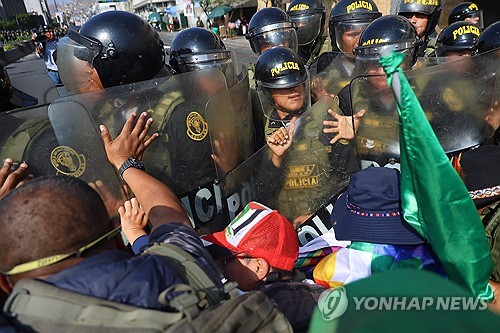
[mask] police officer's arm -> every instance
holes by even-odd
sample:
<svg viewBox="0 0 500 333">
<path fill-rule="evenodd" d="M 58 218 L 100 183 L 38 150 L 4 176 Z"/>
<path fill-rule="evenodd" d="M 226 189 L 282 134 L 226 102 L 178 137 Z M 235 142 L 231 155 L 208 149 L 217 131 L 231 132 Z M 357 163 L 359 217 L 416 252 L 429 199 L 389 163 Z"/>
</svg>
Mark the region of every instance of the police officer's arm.
<svg viewBox="0 0 500 333">
<path fill-rule="evenodd" d="M 164 184 L 144 171 L 134 168 L 128 168 L 123 174 L 123 178 L 134 193 L 154 228 L 166 223 L 179 222 L 191 226 L 189 219 L 177 196 Z M 138 118 L 134 113 L 128 118 L 120 134 L 116 139 L 112 140 L 108 130 L 104 125 L 100 126 L 101 133 L 104 143 L 108 159 L 114 167 L 118 169 L 128 158 L 134 156 L 140 158 L 145 150 L 159 135 L 156 133 L 146 140 L 147 133 L 153 121 L 152 118 L 147 119 L 147 113 L 143 112 Z"/>
</svg>

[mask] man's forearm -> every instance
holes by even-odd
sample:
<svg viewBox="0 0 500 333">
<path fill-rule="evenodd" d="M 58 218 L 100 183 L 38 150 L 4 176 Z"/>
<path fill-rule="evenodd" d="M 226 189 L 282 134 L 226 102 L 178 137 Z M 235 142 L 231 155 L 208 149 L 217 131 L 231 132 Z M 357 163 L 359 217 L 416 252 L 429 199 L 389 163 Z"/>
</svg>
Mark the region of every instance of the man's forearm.
<svg viewBox="0 0 500 333">
<path fill-rule="evenodd" d="M 123 174 L 124 179 L 134 193 L 137 199 L 148 216 L 151 223 L 152 223 L 153 229 L 165 223 L 178 222 L 191 226 L 190 221 L 185 211 L 177 197 L 166 185 L 144 171 L 134 168 L 128 168 Z"/>
</svg>

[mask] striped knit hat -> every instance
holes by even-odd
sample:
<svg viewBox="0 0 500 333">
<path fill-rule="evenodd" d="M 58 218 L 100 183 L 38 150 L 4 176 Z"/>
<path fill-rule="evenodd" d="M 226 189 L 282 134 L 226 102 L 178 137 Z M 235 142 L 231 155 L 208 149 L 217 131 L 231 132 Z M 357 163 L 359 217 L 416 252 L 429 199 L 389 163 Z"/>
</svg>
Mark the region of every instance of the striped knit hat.
<svg viewBox="0 0 500 333">
<path fill-rule="evenodd" d="M 294 267 L 295 263 L 298 258 L 298 253 L 299 247 L 297 235 L 291 223 L 282 215 L 277 211 L 255 202 L 250 202 L 238 216 L 222 231 L 205 236 L 204 239 L 215 244 L 226 248 L 235 253 L 246 253 L 255 258 L 262 258 L 268 261 L 271 266 L 279 269 L 291 271 Z"/>
</svg>

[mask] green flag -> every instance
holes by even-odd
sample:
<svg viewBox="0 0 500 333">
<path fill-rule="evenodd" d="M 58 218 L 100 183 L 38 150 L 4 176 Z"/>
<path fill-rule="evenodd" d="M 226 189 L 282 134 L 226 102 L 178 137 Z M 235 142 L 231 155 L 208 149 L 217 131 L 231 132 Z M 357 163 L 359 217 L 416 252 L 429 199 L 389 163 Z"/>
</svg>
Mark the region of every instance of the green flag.
<svg viewBox="0 0 500 333">
<path fill-rule="evenodd" d="M 403 73 L 400 65 L 404 61 L 405 54 L 392 52 L 389 56 L 381 57 L 380 62 L 387 76 L 387 80 L 395 95 L 400 121 L 400 135 L 401 193 L 403 213 L 406 221 L 427 239 L 447 272 L 449 279 L 467 288 L 476 296 L 488 301 L 493 300 L 493 292 L 488 282 L 493 266 L 485 233 L 480 218 L 464 184 L 447 157 L 432 129 L 416 96 Z"/>
</svg>

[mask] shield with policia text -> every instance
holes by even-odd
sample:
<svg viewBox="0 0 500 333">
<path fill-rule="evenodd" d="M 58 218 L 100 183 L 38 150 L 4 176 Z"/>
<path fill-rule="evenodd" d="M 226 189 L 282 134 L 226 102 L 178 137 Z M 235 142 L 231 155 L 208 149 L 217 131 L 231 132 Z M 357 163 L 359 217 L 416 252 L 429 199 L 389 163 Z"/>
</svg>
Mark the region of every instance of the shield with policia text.
<svg viewBox="0 0 500 333">
<path fill-rule="evenodd" d="M 157 132 L 161 134 L 146 151 L 143 157 L 147 172 L 168 185 L 179 197 L 197 227 L 216 217 L 219 210 L 214 209 L 211 214 L 204 209 L 207 205 L 205 198 L 218 190 L 218 185 L 213 183 L 217 178 L 216 168 L 212 155 L 212 148 L 205 109 L 209 99 L 218 94 L 227 90 L 226 80 L 222 71 L 216 68 L 185 73 L 107 89 L 60 99 L 51 105 L 49 114 L 59 141 L 63 144 L 75 146 L 97 166 L 108 163 L 102 143 L 91 145 L 86 141 L 91 137 L 100 142 L 99 125 L 106 124 L 113 138 L 117 136 L 130 113 L 148 112 L 154 120 L 150 133 Z"/>
<path fill-rule="evenodd" d="M 319 208 L 327 203 L 341 191 L 347 184 L 351 174 L 360 169 L 352 141 L 341 140 L 333 145 L 329 143 L 329 139 L 323 132 L 323 120 L 327 118 L 327 112 L 329 108 L 339 113 L 338 107 L 333 98 L 325 96 L 298 118 L 293 125 L 287 123 L 286 128 L 295 127 L 291 146 L 281 164 L 277 165 L 273 162 L 271 149 L 266 145 L 251 157 L 229 173 L 223 184 L 223 191 L 230 214 L 228 218 L 232 219 L 249 201 L 257 201 L 277 210 L 288 218 L 294 225 L 299 225 L 313 217 Z M 328 221 L 324 221 L 326 226 L 330 224 L 328 216 Z"/>
<path fill-rule="evenodd" d="M 420 68 L 405 72 L 434 131 L 445 152 L 451 154 L 483 143 L 489 134 L 488 125 L 485 120 L 492 104 L 500 98 L 494 89 L 496 77 L 491 71 L 491 58 L 479 55 L 456 61 L 449 59 L 441 59 L 441 64 L 435 66 Z M 364 160 L 363 167 L 372 164 L 383 166 L 394 164 L 399 157 L 399 128 L 397 111 L 392 93 L 388 86 L 384 75 L 355 77 L 350 84 L 353 112 L 367 110 L 362 118 L 357 133 L 357 150 L 360 158 Z"/>
</svg>

